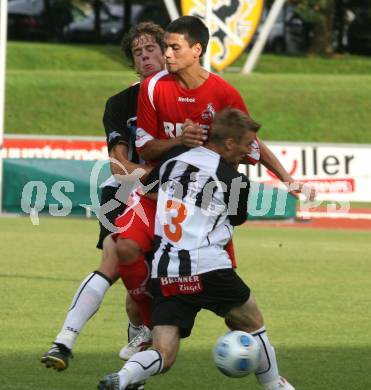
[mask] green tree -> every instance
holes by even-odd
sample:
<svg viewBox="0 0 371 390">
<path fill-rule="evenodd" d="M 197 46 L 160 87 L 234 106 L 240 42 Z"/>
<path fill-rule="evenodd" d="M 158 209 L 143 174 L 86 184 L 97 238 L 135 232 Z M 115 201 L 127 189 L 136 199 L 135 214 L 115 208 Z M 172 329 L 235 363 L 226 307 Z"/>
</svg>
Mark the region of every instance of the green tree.
<svg viewBox="0 0 371 390">
<path fill-rule="evenodd" d="M 326 55 L 328 56 L 333 54 L 334 32 L 335 2 L 335 0 L 292 0 L 291 2 L 296 5 L 296 11 L 301 18 L 307 23 L 309 30 L 308 36 L 309 40 L 309 54 Z"/>
</svg>

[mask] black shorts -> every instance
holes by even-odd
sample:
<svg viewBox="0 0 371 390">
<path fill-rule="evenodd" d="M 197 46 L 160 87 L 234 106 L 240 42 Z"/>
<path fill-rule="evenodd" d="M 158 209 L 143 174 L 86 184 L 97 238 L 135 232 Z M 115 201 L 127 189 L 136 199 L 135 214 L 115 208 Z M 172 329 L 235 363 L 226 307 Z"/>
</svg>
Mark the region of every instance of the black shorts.
<svg viewBox="0 0 371 390">
<path fill-rule="evenodd" d="M 118 187 L 106 186 L 102 190 L 101 199 L 100 204 L 102 205 L 106 203 L 112 199 L 116 199 L 115 197 Z M 124 212 L 125 207 L 126 207 L 125 203 L 121 203 L 121 205 L 107 213 L 106 217 L 113 226 L 115 223 L 115 219 Z M 100 229 L 98 242 L 96 246 L 99 250 L 103 248 L 103 241 L 106 237 L 112 233 L 112 232 L 105 227 L 99 220 Z"/>
<path fill-rule="evenodd" d="M 183 338 L 188 337 L 191 333 L 197 313 L 202 309 L 210 310 L 219 316 L 224 317 L 233 308 L 241 306 L 249 299 L 250 293 L 250 289 L 236 273 L 233 269 L 221 269 L 202 274 L 202 279 L 203 291 L 199 293 L 186 295 L 174 295 L 166 297 L 162 295 L 159 278 L 151 280 L 151 292 L 154 298 L 152 321 L 152 326 L 161 325 L 171 325 L 178 326 L 180 330 L 180 336 Z"/>
</svg>

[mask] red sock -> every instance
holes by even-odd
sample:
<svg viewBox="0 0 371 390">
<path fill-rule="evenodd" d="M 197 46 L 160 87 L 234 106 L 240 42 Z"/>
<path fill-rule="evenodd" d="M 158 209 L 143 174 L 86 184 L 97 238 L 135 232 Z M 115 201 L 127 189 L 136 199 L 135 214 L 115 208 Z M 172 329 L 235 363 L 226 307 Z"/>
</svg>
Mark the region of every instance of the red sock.
<svg viewBox="0 0 371 390">
<path fill-rule="evenodd" d="M 147 289 L 147 283 L 150 277 L 150 272 L 148 264 L 145 260 L 144 256 L 140 256 L 135 262 L 128 264 L 119 264 L 119 272 L 122 280 L 132 298 L 137 304 L 142 317 L 143 324 L 150 328 L 151 328 L 152 299 Z"/>
<path fill-rule="evenodd" d="M 233 268 L 237 268 L 236 260 L 235 255 L 233 242 L 231 239 L 226 246 L 225 249 L 227 252 L 231 260 L 232 266 Z"/>
</svg>

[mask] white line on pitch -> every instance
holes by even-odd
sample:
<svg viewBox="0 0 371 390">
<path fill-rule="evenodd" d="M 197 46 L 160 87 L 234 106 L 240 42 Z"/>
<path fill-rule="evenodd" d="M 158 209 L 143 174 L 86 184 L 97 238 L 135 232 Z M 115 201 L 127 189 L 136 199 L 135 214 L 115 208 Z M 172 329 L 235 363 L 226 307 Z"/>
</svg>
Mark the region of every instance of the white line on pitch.
<svg viewBox="0 0 371 390">
<path fill-rule="evenodd" d="M 367 220 L 371 220 L 371 214 L 359 213 L 347 213 L 325 212 L 312 212 L 298 211 L 297 213 L 297 217 L 304 218 L 322 218 L 339 219 L 337 218 L 349 219 L 360 220 L 358 219 Z"/>
</svg>

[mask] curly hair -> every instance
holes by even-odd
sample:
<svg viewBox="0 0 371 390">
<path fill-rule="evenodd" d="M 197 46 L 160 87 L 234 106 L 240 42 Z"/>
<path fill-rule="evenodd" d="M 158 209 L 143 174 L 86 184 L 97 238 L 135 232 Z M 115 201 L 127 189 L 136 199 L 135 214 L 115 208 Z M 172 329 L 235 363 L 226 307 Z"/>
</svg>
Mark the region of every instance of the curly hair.
<svg viewBox="0 0 371 390">
<path fill-rule="evenodd" d="M 160 47 L 163 53 L 164 51 L 164 41 L 163 43 L 164 35 L 164 31 L 162 27 L 152 22 L 142 22 L 137 25 L 132 27 L 128 33 L 123 37 L 121 44 L 121 48 L 127 58 L 131 61 L 132 65 L 134 64 L 134 61 L 132 53 L 132 47 L 134 40 L 138 38 L 143 35 L 147 34 L 153 36 L 156 42 Z"/>
</svg>

